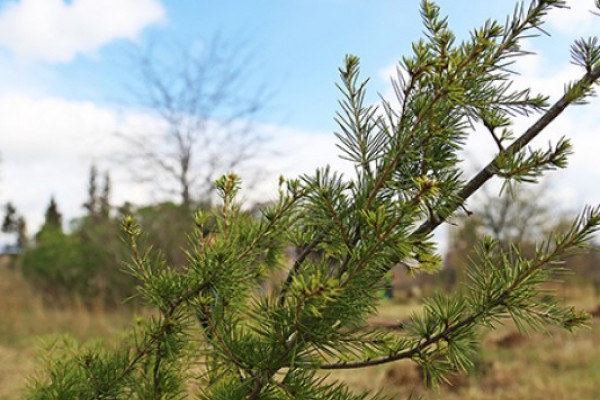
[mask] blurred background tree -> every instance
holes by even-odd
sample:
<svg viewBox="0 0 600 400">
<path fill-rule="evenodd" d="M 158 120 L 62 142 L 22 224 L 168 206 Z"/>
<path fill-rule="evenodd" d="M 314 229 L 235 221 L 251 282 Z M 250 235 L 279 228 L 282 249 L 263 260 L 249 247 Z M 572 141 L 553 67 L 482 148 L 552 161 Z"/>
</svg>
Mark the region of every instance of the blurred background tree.
<svg viewBox="0 0 600 400">
<path fill-rule="evenodd" d="M 100 299 L 108 304 L 121 304 L 123 299 L 133 293 L 134 287 L 132 279 L 122 271 L 123 262 L 128 258 L 125 248 L 119 237 L 120 216 L 111 214 L 110 195 L 110 176 L 105 173 L 102 191 L 97 188 L 98 176 L 96 166 L 91 167 L 88 188 L 89 197 L 84 206 L 87 211 L 85 215 L 71 223 L 71 228 L 67 233 L 63 228 L 62 216 L 56 201 L 52 196 L 46 211 L 44 223 L 36 234 L 34 245 L 22 254 L 21 265 L 24 276 L 57 304 L 63 304 L 72 300 L 75 295 L 85 302 L 94 302 Z"/>
<path fill-rule="evenodd" d="M 19 249 L 24 249 L 27 245 L 27 226 L 25 218 L 23 216 L 19 215 L 14 205 L 10 202 L 7 202 L 4 208 L 4 217 L 2 223 L 1 232 L 16 236 L 12 246 Z"/>
<path fill-rule="evenodd" d="M 71 223 L 65 232 L 56 199 L 50 199 L 43 225 L 36 234 L 33 246 L 24 251 L 20 261 L 24 276 L 56 301 L 77 296 L 88 299 L 101 297 L 113 305 L 134 292 L 131 278 L 121 272 L 123 261 L 129 259 L 120 240 L 119 220 L 126 215 L 136 215 L 146 232 L 148 244 L 164 250 L 165 261 L 170 265 L 182 265 L 186 258 L 183 248 L 194 226 L 191 216 L 196 209 L 210 209 L 216 177 L 233 169 L 246 171 L 246 188 L 259 178 L 261 169 L 253 160 L 264 148 L 266 136 L 257 131 L 257 119 L 270 97 L 263 84 L 253 88 L 248 82 L 252 69 L 252 50 L 244 43 L 233 45 L 217 37 L 205 46 L 185 49 L 180 46 L 154 46 L 138 52 L 133 58 L 136 70 L 132 76 L 132 104 L 151 115 L 152 123 L 141 126 L 139 131 L 118 133 L 128 149 L 118 158 L 129 163 L 136 179 L 149 184 L 155 192 L 175 196 L 176 200 L 158 201 L 137 207 L 130 204 L 115 208 L 110 202 L 111 180 L 108 172 L 100 174 L 95 164 L 90 167 L 85 214 Z M 7 232 L 19 232 L 18 246 L 26 249 L 25 220 L 18 216 L 12 204 L 8 203 L 3 228 Z"/>
<path fill-rule="evenodd" d="M 475 257 L 474 246 L 486 235 L 498 241 L 499 245 L 505 249 L 512 245 L 516 245 L 524 255 L 533 256 L 536 250 L 536 244 L 549 235 L 563 234 L 569 229 L 574 213 L 550 203 L 549 186 L 543 184 L 534 186 L 521 183 L 515 185 L 509 190 L 503 190 L 495 194 L 488 190 L 482 190 L 475 200 L 473 208 L 457 216 L 449 227 L 447 237 L 448 245 L 444 261 L 444 268 L 435 281 L 442 284 L 447 290 L 453 290 L 458 282 L 465 282 L 464 272 L 466 267 Z M 592 284 L 600 294 L 600 271 L 596 266 L 600 260 L 597 250 L 597 244 L 593 244 L 591 249 L 568 259 L 569 266 L 574 272 L 570 280 L 577 280 L 581 283 Z"/>
<path fill-rule="evenodd" d="M 244 43 L 232 44 L 216 36 L 211 42 L 191 48 L 184 48 L 180 45 L 156 45 L 135 54 L 134 61 L 137 75 L 132 76 L 131 92 L 134 105 L 151 112 L 156 120 L 134 132 L 120 132 L 119 136 L 125 141 L 127 150 L 121 155 L 121 159 L 130 164 L 132 173 L 138 180 L 148 183 L 152 188 L 176 196 L 177 204 L 188 210 L 192 210 L 200 203 L 212 200 L 215 179 L 225 173 L 234 170 L 245 170 L 246 188 L 259 177 L 260 168 L 252 161 L 264 148 L 267 137 L 259 131 L 256 119 L 267 104 L 272 93 L 264 89 L 266 85 L 251 86 L 249 77 L 253 73 L 252 50 Z"/>
<path fill-rule="evenodd" d="M 500 192 L 495 194 L 488 189 L 482 190 L 476 198 L 472 209 L 466 210 L 453 219 L 453 225 L 449 226 L 447 236 L 448 249 L 445 256 L 444 269 L 438 277 L 446 287 L 453 288 L 456 282 L 464 282 L 464 270 L 474 255 L 475 246 L 485 235 L 497 240 L 502 249 L 507 249 L 511 245 L 517 245 L 525 255 L 532 256 L 535 251 L 535 243 L 550 233 L 567 229 L 569 225 L 561 227 L 561 221 L 569 221 L 566 214 L 561 218 L 550 214 L 547 198 L 547 187 L 542 185 L 513 184 L 511 188 L 503 188 Z"/>
</svg>

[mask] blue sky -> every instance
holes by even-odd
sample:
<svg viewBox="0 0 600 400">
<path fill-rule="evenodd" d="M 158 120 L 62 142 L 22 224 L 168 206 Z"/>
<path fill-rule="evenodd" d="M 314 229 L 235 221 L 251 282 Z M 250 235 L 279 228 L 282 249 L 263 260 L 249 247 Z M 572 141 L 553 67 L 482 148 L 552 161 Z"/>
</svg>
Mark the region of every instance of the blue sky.
<svg viewBox="0 0 600 400">
<path fill-rule="evenodd" d="M 389 83 L 380 74 L 382 69 L 397 62 L 400 55 L 408 53 L 412 42 L 420 37 L 422 29 L 418 0 L 402 2 L 391 0 L 364 1 L 360 0 L 224 1 L 219 2 L 186 0 L 182 1 L 136 1 L 159 6 L 162 13 L 140 30 L 133 41 L 126 38 L 115 38 L 89 52 L 84 51 L 74 52 L 69 62 L 50 60 L 16 60 L 13 53 L 4 49 L 2 58 L 6 63 L 25 61 L 25 68 L 32 68 L 30 75 L 38 75 L 35 90 L 75 100 L 91 100 L 104 104 L 126 97 L 123 87 L 132 80 L 128 57 L 134 46 L 144 47 L 150 42 L 180 43 L 184 46 L 193 46 L 208 42 L 217 35 L 232 43 L 247 42 L 247 47 L 253 54 L 254 70 L 251 77 L 259 81 L 268 83 L 275 95 L 271 105 L 271 113 L 265 116 L 268 121 L 281 122 L 309 130 L 334 130 L 333 113 L 337 106 L 338 92 L 334 85 L 338 78 L 337 69 L 341 64 L 345 54 L 352 53 L 361 56 L 363 75 L 372 77 L 371 90 L 373 102 Z M 513 5 L 506 1 L 491 0 L 484 2 L 460 1 L 439 2 L 449 14 L 458 33 L 463 35 L 489 17 L 503 17 L 512 11 Z M 0 1 L 5 10 L 16 4 L 36 1 L 30 0 L 19 1 Z"/>
<path fill-rule="evenodd" d="M 378 93 L 386 96 L 390 94 L 389 76 L 400 56 L 409 53 L 411 42 L 419 38 L 422 32 L 418 0 L 253 0 L 178 0 L 0 0 L 0 166 L 0 204 L 10 200 L 26 215 L 32 226 L 39 224 L 50 196 L 55 195 L 68 217 L 79 215 L 85 197 L 88 169 L 92 160 L 117 175 L 114 191 L 115 201 L 149 201 L 147 189 L 131 183 L 108 159 L 111 152 L 120 150 L 112 137 L 126 118 L 122 106 L 128 95 L 125 87 L 133 81 L 130 53 L 151 43 L 179 43 L 186 47 L 202 47 L 217 35 L 232 43 L 244 41 L 252 52 L 251 84 L 267 82 L 274 95 L 260 119 L 275 137 L 273 145 L 286 154 L 285 160 L 272 160 L 280 172 L 291 174 L 305 172 L 327 162 L 345 169 L 336 157 L 332 132 L 336 127 L 333 119 L 337 108 L 337 70 L 345 54 L 351 53 L 361 56 L 363 76 L 371 76 L 370 99 L 376 102 Z M 518 81 L 555 96 L 561 95 L 563 80 L 576 77 L 579 73 L 568 61 L 569 44 L 580 35 L 600 35 L 599 23 L 589 12 L 594 0 L 570 0 L 571 10 L 551 15 L 547 27 L 553 37 L 530 40 L 527 45 L 540 55 L 528 58 L 518 65 L 522 75 Z M 574 131 L 575 152 L 569 172 L 559 173 L 553 182 L 560 188 L 559 197 L 576 208 L 584 203 L 600 203 L 600 185 L 579 184 L 579 179 L 598 183 L 600 175 L 596 159 L 600 153 L 599 102 L 595 99 L 589 107 L 570 111 L 540 143 Z M 503 18 L 513 10 L 515 2 L 504 0 L 445 0 L 438 2 L 449 16 L 451 25 L 461 37 L 488 18 Z M 492 148 L 481 138 L 475 138 L 466 156 L 474 166 L 486 162 Z"/>
</svg>

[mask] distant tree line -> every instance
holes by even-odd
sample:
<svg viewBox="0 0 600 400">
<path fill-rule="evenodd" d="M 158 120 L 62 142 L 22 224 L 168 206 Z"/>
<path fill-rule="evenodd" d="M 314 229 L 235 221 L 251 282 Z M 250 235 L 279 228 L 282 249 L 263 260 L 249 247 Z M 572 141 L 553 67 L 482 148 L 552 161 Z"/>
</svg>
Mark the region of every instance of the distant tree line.
<svg viewBox="0 0 600 400">
<path fill-rule="evenodd" d="M 133 285 L 129 277 L 121 272 L 121 264 L 126 256 L 118 235 L 120 215 L 111 213 L 110 196 L 110 176 L 105 174 L 102 190 L 98 188 L 98 173 L 96 167 L 92 167 L 90 172 L 88 198 L 84 205 L 86 212 L 82 217 L 74 221 L 70 230 L 65 230 L 63 217 L 55 198 L 51 198 L 46 210 L 43 224 L 31 239 L 23 242 L 21 246 L 22 252 L 18 264 L 24 276 L 42 293 L 56 302 L 70 301 L 73 296 L 78 296 L 85 300 L 101 296 L 111 303 L 117 302 L 123 297 L 132 293 Z"/>
<path fill-rule="evenodd" d="M 26 278 L 38 289 L 55 302 L 70 301 L 74 295 L 91 301 L 101 297 L 109 304 L 117 304 L 135 292 L 133 279 L 123 271 L 123 265 L 129 258 L 129 253 L 121 239 L 121 220 L 128 215 L 135 215 L 144 229 L 146 245 L 161 249 L 166 264 L 172 266 L 185 265 L 187 255 L 183 250 L 194 227 L 188 203 L 163 202 L 137 207 L 127 203 L 117 207 L 111 203 L 111 182 L 109 173 L 105 172 L 101 178 L 96 166 L 91 166 L 88 184 L 88 197 L 83 206 L 85 214 L 71 223 L 71 230 L 65 230 L 63 218 L 55 198 L 51 197 L 45 213 L 44 223 L 30 240 L 27 235 L 27 223 L 12 203 L 5 204 L 2 232 L 14 234 L 15 240 L 13 246 L 22 252 L 17 264 Z M 465 268 L 476 255 L 473 251 L 477 242 L 484 236 L 493 237 L 503 248 L 515 243 L 525 254 L 534 254 L 536 241 L 545 235 L 563 232 L 568 228 L 569 214 L 557 219 L 543 201 L 544 191 L 520 187 L 514 191 L 504 191 L 498 196 L 486 192 L 471 210 L 455 218 L 448 234 L 448 245 L 444 260 L 444 267 L 439 275 L 418 275 L 412 278 L 402 275 L 393 281 L 402 281 L 403 289 L 425 288 L 417 292 L 423 294 L 429 292 L 428 288 L 441 287 L 453 292 L 459 282 L 464 282 Z M 573 258 L 570 262 L 579 283 L 592 284 L 600 293 L 600 274 L 596 266 L 600 261 L 598 252 L 590 251 Z M 204 227 L 206 235 L 215 228 L 215 221 L 207 221 Z M 210 204 L 201 202 L 194 205 L 197 209 L 210 209 Z M 396 275 L 402 271 L 395 269 Z"/>
<path fill-rule="evenodd" d="M 134 280 L 122 270 L 130 255 L 122 240 L 121 225 L 123 218 L 128 215 L 134 215 L 144 227 L 146 233 L 145 240 L 148 245 L 162 249 L 165 262 L 175 266 L 184 264 L 186 255 L 182 249 L 187 240 L 187 235 L 194 227 L 189 203 L 176 203 L 168 201 L 137 207 L 127 203 L 116 207 L 111 201 L 111 179 L 108 172 L 100 174 L 96 166 L 92 166 L 89 174 L 87 198 L 83 205 L 85 211 L 82 216 L 70 222 L 69 229 L 65 229 L 65 222 L 56 199 L 52 196 L 46 209 L 44 221 L 39 230 L 29 237 L 25 219 L 10 202 L 5 205 L 2 223 L 2 231 L 11 235 L 15 241 L 9 245 L 20 254 L 14 264 L 34 287 L 55 304 L 67 304 L 75 296 L 86 302 L 101 299 L 112 305 L 119 304 L 135 292 Z M 193 208 L 207 208 L 209 203 L 193 202 Z M 205 229 L 211 229 L 210 220 Z"/>
<path fill-rule="evenodd" d="M 36 287 L 55 301 L 68 300 L 74 295 L 86 299 L 102 297 L 113 304 L 134 293 L 133 280 L 121 270 L 129 255 L 122 244 L 120 226 L 124 215 L 134 215 L 146 231 L 146 244 L 163 249 L 164 262 L 173 266 L 185 264 L 186 256 L 182 249 L 194 227 L 192 215 L 196 209 L 208 209 L 215 197 L 214 180 L 223 173 L 240 168 L 251 172 L 251 182 L 259 175 L 259 167 L 251 163 L 262 150 L 267 138 L 256 131 L 258 117 L 267 104 L 271 93 L 261 84 L 255 87 L 250 83 L 252 52 L 241 43 L 228 42 L 217 37 L 201 50 L 163 45 L 139 51 L 134 58 L 130 105 L 154 116 L 160 122 L 133 132 L 118 132 L 124 141 L 126 152 L 118 155 L 119 161 L 129 165 L 132 175 L 156 191 L 167 193 L 176 199 L 138 207 L 128 203 L 118 206 L 111 203 L 111 180 L 108 172 L 100 173 L 95 166 L 91 167 L 83 216 L 70 222 L 67 230 L 57 200 L 53 196 L 47 206 L 44 222 L 38 231 L 29 236 L 25 219 L 10 202 L 5 205 L 2 231 L 15 239 L 10 248 L 20 255 L 15 264 Z M 209 220 L 205 229 L 212 229 Z"/>
</svg>

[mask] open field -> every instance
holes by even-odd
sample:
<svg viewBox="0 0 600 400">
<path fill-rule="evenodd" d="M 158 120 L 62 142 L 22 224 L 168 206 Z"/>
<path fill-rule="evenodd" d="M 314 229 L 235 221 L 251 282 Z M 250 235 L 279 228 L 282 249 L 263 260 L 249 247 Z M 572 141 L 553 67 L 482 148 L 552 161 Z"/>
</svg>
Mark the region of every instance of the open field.
<svg viewBox="0 0 600 400">
<path fill-rule="evenodd" d="M 67 334 L 80 341 L 101 340 L 105 342 L 113 341 L 121 337 L 134 318 L 133 310 L 106 311 L 99 301 L 96 307 L 87 308 L 80 304 L 74 304 L 67 308 L 51 308 L 13 271 L 0 269 L 0 399 L 12 400 L 21 398 L 21 392 L 28 379 L 34 372 L 40 359 L 40 350 L 47 344 L 63 335 Z"/>
<path fill-rule="evenodd" d="M 398 394 L 398 399 L 404 399 L 411 393 L 424 395 L 424 399 L 572 399 L 600 399 L 600 308 L 600 301 L 591 289 L 571 288 L 562 294 L 574 304 L 584 309 L 597 312 L 590 329 L 580 330 L 573 334 L 555 330 L 548 335 L 539 334 L 528 336 L 519 334 L 510 324 L 484 336 L 482 355 L 473 374 L 468 377 L 462 376 L 452 377 L 453 385 L 444 385 L 439 393 L 425 389 L 418 369 L 410 361 L 356 371 L 331 373 L 331 378 L 343 379 L 357 389 L 381 389 L 388 394 Z M 105 310 L 100 304 L 90 309 L 77 304 L 61 309 L 49 307 L 13 271 L 1 270 L 0 275 L 0 399 L 15 400 L 21 398 L 22 390 L 38 365 L 42 346 L 66 333 L 81 341 L 99 341 L 110 344 L 122 337 L 135 318 L 135 311 L 125 308 L 119 311 Z M 418 304 L 402 305 L 386 302 L 374 322 L 392 323 L 404 320 L 410 312 L 419 308 Z"/>
<path fill-rule="evenodd" d="M 599 301 L 591 291 L 570 290 L 573 303 L 587 310 L 594 311 L 590 329 L 582 329 L 572 334 L 558 330 L 551 330 L 548 334 L 522 335 L 509 323 L 498 330 L 484 335 L 481 358 L 471 376 L 454 376 L 451 385 L 442 385 L 439 392 L 426 389 L 418 368 L 412 362 L 402 362 L 362 370 L 335 372 L 331 377 L 345 380 L 357 389 L 381 389 L 384 393 L 397 394 L 399 399 L 405 399 L 410 394 L 421 395 L 425 399 L 472 400 L 559 399 L 600 399 L 600 310 Z M 395 315 L 405 313 L 408 307 L 389 304 L 381 308 L 382 319 L 394 323 Z"/>
</svg>

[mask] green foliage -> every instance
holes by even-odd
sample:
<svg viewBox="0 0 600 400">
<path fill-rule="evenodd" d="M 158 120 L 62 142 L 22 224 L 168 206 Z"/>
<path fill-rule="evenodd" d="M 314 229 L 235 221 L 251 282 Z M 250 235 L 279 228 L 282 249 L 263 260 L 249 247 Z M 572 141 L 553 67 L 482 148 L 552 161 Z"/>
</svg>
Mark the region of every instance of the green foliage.
<svg viewBox="0 0 600 400">
<path fill-rule="evenodd" d="M 123 273 L 123 260 L 127 254 L 126 248 L 120 241 L 118 235 L 118 224 L 114 221 L 107 221 L 102 224 L 85 224 L 73 233 L 66 233 L 59 229 L 52 229 L 46 224 L 36 236 L 36 245 L 28 249 L 22 254 L 20 263 L 23 274 L 40 292 L 58 301 L 66 301 L 75 296 L 87 300 L 92 300 L 101 296 L 108 304 L 120 304 L 123 298 L 133 294 L 134 286 L 133 281 Z"/>
<path fill-rule="evenodd" d="M 108 305 L 121 304 L 123 298 L 131 296 L 134 292 L 134 281 L 123 273 L 123 261 L 127 256 L 127 249 L 119 239 L 120 223 L 108 215 L 108 193 L 106 189 L 103 203 L 95 196 L 95 189 L 90 191 L 92 199 L 87 204 L 98 204 L 98 207 L 88 208 L 89 214 L 74 223 L 72 232 L 64 232 L 62 226 L 62 216 L 53 197 L 46 210 L 44 223 L 35 237 L 35 245 L 26 249 L 21 256 L 20 265 L 24 276 L 38 288 L 40 292 L 56 301 L 70 301 L 74 296 L 86 301 L 102 297 Z M 100 204 L 106 204 L 102 213 Z"/>
<path fill-rule="evenodd" d="M 121 305 L 124 298 L 130 298 L 135 292 L 135 281 L 128 275 L 124 273 L 125 263 L 129 255 L 128 248 L 122 241 L 120 217 L 110 217 L 110 205 L 108 199 L 108 177 L 105 181 L 102 195 L 97 194 L 95 169 L 92 169 L 90 184 L 90 199 L 84 204 L 89 213 L 81 218 L 72 222 L 71 233 L 62 230 L 62 217 L 54 198 L 49 202 L 44 223 L 35 237 L 35 245 L 25 250 L 20 260 L 21 269 L 25 277 L 43 293 L 55 301 L 70 301 L 74 296 L 86 301 L 96 301 L 100 297 L 109 305 Z M 130 208 L 127 212 L 135 214 L 146 232 L 145 244 L 164 249 L 163 256 L 170 265 L 180 266 L 186 262 L 186 254 L 182 246 L 187 240 L 186 233 L 193 229 L 194 223 L 188 210 L 183 207 L 170 203 L 162 203 L 136 209 Z M 205 234 L 214 228 L 213 219 L 209 219 L 204 225 Z"/>
<path fill-rule="evenodd" d="M 22 255 L 22 270 L 26 278 L 32 281 L 42 292 L 58 294 L 56 292 L 63 293 L 67 291 L 82 292 L 89 277 L 81 266 L 85 263 L 83 256 L 78 250 L 77 242 L 71 237 L 59 231 L 42 230 L 38 236 L 38 245 Z"/>
<path fill-rule="evenodd" d="M 358 57 L 348 56 L 340 72 L 342 96 L 338 135 L 343 156 L 354 164 L 356 175 L 350 179 L 325 167 L 298 179 L 282 180 L 278 199 L 255 219 L 242 210 L 236 196 L 240 186 L 239 178 L 231 173 L 215 182 L 222 206 L 197 213 L 184 265 L 172 265 L 153 249 L 140 245 L 141 229 L 131 216 L 123 221 L 132 253 L 129 272 L 139 283 L 138 297 L 156 310 L 156 315 L 135 329 L 131 341 L 114 350 L 75 349 L 52 361 L 44 374 L 31 385 L 30 398 L 43 398 L 49 392 L 57 398 L 156 399 L 183 398 L 186 379 L 200 386 L 195 395 L 202 399 L 353 399 L 382 398 L 377 395 L 352 393 L 345 385 L 324 380 L 318 370 L 362 368 L 408 358 L 421 365 L 433 386 L 445 379 L 447 372 L 470 370 L 477 354 L 478 334 L 482 327 L 492 328 L 506 318 L 511 318 L 523 329 L 541 329 L 554 324 L 569 330 L 585 324 L 587 316 L 557 302 L 541 301 L 542 287 L 563 258 L 583 248 L 600 225 L 600 210 L 587 208 L 566 232 L 539 243 L 534 255 L 526 256 L 515 246 L 502 247 L 492 240 L 483 241 L 471 266 L 465 290 L 450 296 L 438 294 L 427 302 L 422 313 L 415 315 L 400 335 L 370 327 L 367 318 L 375 313 L 388 270 L 400 262 L 413 272 L 438 270 L 440 262 L 431 233 L 492 176 L 529 181 L 551 168 L 561 168 L 570 147 L 563 140 L 552 150 L 520 156 L 525 146 L 570 104 L 582 102 L 600 76 L 596 65 L 568 88 L 562 99 L 547 110 L 547 98 L 512 89 L 509 67 L 516 57 L 524 55 L 519 42 L 541 30 L 542 19 L 551 9 L 565 6 L 564 0 L 538 0 L 527 7 L 520 5 L 504 26 L 490 20 L 459 44 L 435 4 L 424 0 L 421 7 L 427 37 L 413 45 L 413 56 L 403 58 L 395 85 L 398 107 L 384 100 L 381 107 L 365 105 L 366 81 L 360 81 Z M 473 179 L 465 183 L 457 156 L 474 124 L 486 124 L 500 150 L 494 161 Z M 512 141 L 512 117 L 543 111 L 542 117 L 525 133 Z M 272 293 L 258 290 L 264 277 L 282 269 L 288 275 Z M 284 250 L 291 245 L 299 250 L 290 269 L 286 269 Z M 200 377 L 187 377 L 199 364 L 202 372 Z M 500 126 L 507 131 L 498 136 L 494 130 Z"/>
<path fill-rule="evenodd" d="M 187 239 L 186 235 L 194 228 L 194 223 L 191 211 L 186 207 L 169 202 L 165 202 L 138 208 L 130 213 L 136 216 L 146 235 L 147 244 L 161 250 L 166 261 L 171 265 L 183 265 L 186 261 L 185 251 L 181 247 L 186 243 Z M 208 224 L 207 229 L 210 229 L 210 224 Z"/>
</svg>

